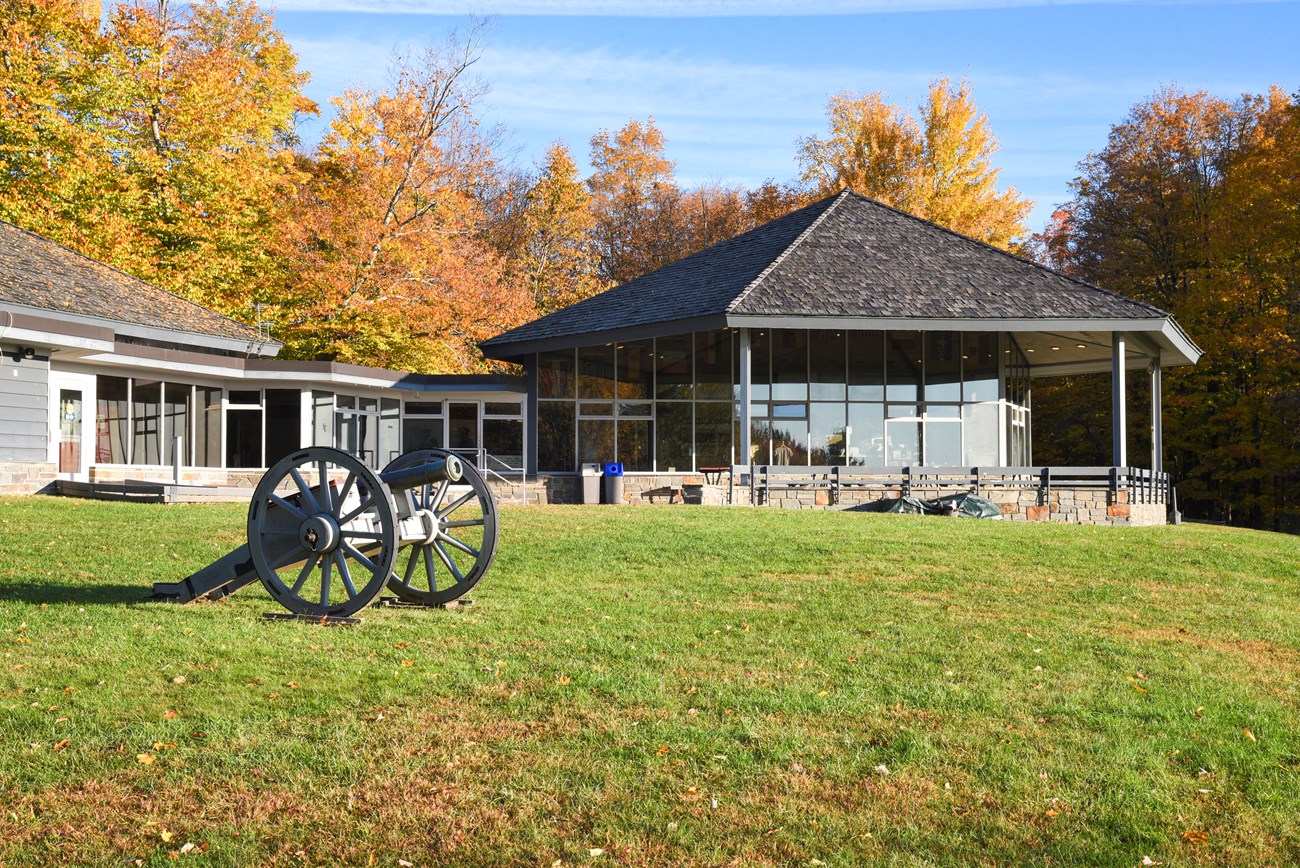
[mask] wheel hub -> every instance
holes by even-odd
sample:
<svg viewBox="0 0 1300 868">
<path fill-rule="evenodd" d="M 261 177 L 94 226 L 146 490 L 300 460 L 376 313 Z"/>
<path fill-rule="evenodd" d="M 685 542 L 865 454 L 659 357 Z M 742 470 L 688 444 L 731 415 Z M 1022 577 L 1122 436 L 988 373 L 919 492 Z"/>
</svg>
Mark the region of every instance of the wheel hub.
<svg viewBox="0 0 1300 868">
<path fill-rule="evenodd" d="M 438 538 L 444 522 L 432 509 L 418 509 L 415 514 L 420 521 L 421 530 L 424 536 L 416 541 L 421 545 L 430 545 Z"/>
<path fill-rule="evenodd" d="M 307 550 L 317 554 L 332 552 L 337 548 L 340 540 L 339 526 L 332 516 L 325 514 L 320 514 L 310 517 L 301 523 L 298 534 L 301 545 Z"/>
</svg>

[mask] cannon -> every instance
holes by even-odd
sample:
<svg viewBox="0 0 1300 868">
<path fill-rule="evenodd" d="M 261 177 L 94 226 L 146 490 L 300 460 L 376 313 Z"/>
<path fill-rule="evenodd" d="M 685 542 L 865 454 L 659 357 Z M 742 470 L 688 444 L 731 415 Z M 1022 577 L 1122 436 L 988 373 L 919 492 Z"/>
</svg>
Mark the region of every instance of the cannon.
<svg viewBox="0 0 1300 868">
<path fill-rule="evenodd" d="M 489 487 L 473 465 L 447 450 L 430 449 L 407 452 L 377 473 L 352 454 L 328 447 L 314 446 L 291 453 L 268 469 L 254 490 L 247 521 L 247 543 L 179 582 L 154 584 L 154 599 L 180 603 L 224 597 L 259 579 L 270 594 L 292 614 L 287 616 L 349 622 L 387 587 L 398 604 L 439 607 L 459 599 L 480 581 L 492 563 L 498 538 L 497 508 Z"/>
</svg>

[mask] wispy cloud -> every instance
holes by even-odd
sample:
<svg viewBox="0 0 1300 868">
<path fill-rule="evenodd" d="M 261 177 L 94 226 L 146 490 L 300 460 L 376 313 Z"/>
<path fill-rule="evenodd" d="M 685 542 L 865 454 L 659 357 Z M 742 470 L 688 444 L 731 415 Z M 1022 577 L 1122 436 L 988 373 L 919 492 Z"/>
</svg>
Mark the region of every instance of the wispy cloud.
<svg viewBox="0 0 1300 868">
<path fill-rule="evenodd" d="M 282 11 L 354 12 L 385 14 L 459 15 L 485 11 L 500 15 L 665 17 L 677 18 L 795 16 L 946 11 L 1042 6 L 1150 3 L 1150 0 L 498 0 L 487 4 L 470 0 L 280 0 L 275 6 Z M 1200 0 L 1165 0 L 1168 4 L 1204 2 Z"/>
</svg>

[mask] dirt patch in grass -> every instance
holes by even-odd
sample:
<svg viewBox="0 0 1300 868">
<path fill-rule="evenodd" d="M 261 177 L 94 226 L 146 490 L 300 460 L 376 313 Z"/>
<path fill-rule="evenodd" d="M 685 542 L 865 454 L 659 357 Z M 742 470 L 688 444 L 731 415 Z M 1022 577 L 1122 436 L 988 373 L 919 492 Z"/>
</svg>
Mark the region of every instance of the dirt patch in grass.
<svg viewBox="0 0 1300 868">
<path fill-rule="evenodd" d="M 1292 675 L 1300 673 L 1300 651 L 1263 641 L 1243 639 L 1227 640 L 1205 637 L 1181 628 L 1171 627 L 1123 630 L 1118 627 L 1112 628 L 1119 634 L 1138 641 L 1167 642 L 1193 646 L 1202 651 L 1208 650 L 1236 658 L 1271 681 L 1276 679 L 1280 672 Z"/>
</svg>

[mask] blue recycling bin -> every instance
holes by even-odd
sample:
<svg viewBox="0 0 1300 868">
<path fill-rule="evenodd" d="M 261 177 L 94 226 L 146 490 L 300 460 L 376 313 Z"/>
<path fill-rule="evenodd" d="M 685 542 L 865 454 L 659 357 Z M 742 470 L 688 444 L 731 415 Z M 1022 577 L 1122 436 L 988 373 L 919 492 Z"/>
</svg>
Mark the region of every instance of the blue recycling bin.
<svg viewBox="0 0 1300 868">
<path fill-rule="evenodd" d="M 624 503 L 623 494 L 623 464 L 616 462 L 608 462 L 603 464 L 602 489 L 602 502 L 606 504 L 617 505 Z"/>
</svg>

